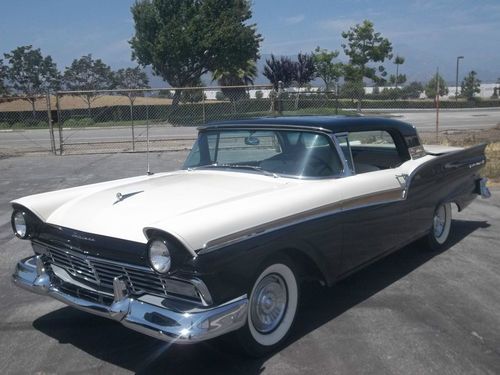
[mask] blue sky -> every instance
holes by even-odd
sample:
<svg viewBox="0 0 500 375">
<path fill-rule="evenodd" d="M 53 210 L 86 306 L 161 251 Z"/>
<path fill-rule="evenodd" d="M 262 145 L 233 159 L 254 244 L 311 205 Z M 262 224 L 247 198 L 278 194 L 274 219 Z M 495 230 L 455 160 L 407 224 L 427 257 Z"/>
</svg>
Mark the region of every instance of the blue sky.
<svg viewBox="0 0 500 375">
<path fill-rule="evenodd" d="M 339 33 L 364 19 L 372 19 L 377 30 L 390 39 L 395 51 L 407 58 L 402 70 L 411 78 L 424 80 L 435 72 L 437 65 L 447 81 L 454 81 L 456 56 L 464 54 L 465 58 L 461 63 L 461 73 L 475 69 L 483 81 L 493 81 L 500 76 L 500 0 L 398 0 L 308 0 L 253 0 L 253 19 L 264 39 L 260 53 L 294 55 L 299 51 L 307 52 L 319 45 L 324 48 L 341 50 L 342 39 Z M 115 68 L 132 65 L 130 50 L 127 41 L 133 33 L 133 24 L 129 8 L 135 0 L 21 0 L 11 1 L 5 0 L 0 3 L 0 54 L 22 45 L 31 44 L 53 57 L 61 70 L 74 58 L 89 53 L 104 60 Z M 392 70 L 392 64 L 388 62 L 387 67 Z"/>
</svg>

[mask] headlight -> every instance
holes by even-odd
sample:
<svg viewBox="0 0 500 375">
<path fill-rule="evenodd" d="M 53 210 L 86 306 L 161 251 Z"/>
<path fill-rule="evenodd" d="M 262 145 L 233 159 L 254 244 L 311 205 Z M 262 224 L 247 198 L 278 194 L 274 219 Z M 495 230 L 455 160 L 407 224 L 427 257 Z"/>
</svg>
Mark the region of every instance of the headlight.
<svg viewBox="0 0 500 375">
<path fill-rule="evenodd" d="M 26 239 L 30 236 L 31 232 L 29 221 L 25 212 L 21 211 L 14 211 L 11 218 L 12 229 L 17 237 L 22 239 Z"/>
<path fill-rule="evenodd" d="M 149 260 L 151 266 L 156 272 L 164 274 L 170 270 L 172 261 L 170 252 L 165 241 L 158 239 L 150 240 L 148 252 Z"/>
</svg>

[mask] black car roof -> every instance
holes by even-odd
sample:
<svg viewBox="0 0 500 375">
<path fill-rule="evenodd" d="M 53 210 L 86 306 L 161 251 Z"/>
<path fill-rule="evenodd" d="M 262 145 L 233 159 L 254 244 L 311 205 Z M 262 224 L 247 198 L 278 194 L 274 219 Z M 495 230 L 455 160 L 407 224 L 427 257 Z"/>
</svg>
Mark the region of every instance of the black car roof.
<svg viewBox="0 0 500 375">
<path fill-rule="evenodd" d="M 229 128 L 250 126 L 266 128 L 275 126 L 321 130 L 336 133 L 355 131 L 382 130 L 394 130 L 398 131 L 404 136 L 411 136 L 416 135 L 416 131 L 415 127 L 407 123 L 397 120 L 389 118 L 352 116 L 296 116 L 294 117 L 267 117 L 239 120 L 234 120 L 210 123 L 199 128 L 201 130 L 219 128 Z"/>
</svg>

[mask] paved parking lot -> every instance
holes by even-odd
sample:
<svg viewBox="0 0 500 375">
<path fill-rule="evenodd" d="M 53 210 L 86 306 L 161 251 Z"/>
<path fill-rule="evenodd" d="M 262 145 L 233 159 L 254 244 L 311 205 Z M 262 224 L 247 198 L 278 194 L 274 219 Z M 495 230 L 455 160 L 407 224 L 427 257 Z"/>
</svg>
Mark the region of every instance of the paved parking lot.
<svg viewBox="0 0 500 375">
<path fill-rule="evenodd" d="M 65 306 L 57 301 L 29 293 L 14 287 L 10 282 L 10 275 L 16 261 L 30 254 L 29 243 L 13 238 L 10 227 L 10 200 L 24 195 L 145 173 L 146 167 L 146 154 L 115 154 L 105 155 L 22 157 L 0 159 L 0 373 L 94 373 L 98 374 L 123 373 L 204 374 L 208 373 L 257 374 L 500 374 L 500 190 L 495 190 L 490 200 L 477 199 L 464 213 L 454 213 L 451 247 L 441 253 L 427 253 L 414 244 L 376 263 L 330 289 L 312 285 L 305 285 L 298 324 L 288 346 L 269 358 L 250 360 L 233 353 L 229 344 L 222 340 L 186 347 L 175 347 L 128 330 L 115 322 L 83 313 Z M 185 156 L 185 152 L 158 153 L 151 156 L 151 170 L 156 171 L 178 168 Z"/>
</svg>

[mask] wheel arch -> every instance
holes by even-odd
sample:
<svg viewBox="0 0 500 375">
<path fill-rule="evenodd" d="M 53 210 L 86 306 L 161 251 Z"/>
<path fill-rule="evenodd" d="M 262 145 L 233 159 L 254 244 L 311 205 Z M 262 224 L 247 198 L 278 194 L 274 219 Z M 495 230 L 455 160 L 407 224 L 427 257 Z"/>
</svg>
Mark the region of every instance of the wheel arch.
<svg viewBox="0 0 500 375">
<path fill-rule="evenodd" d="M 324 265 L 324 262 L 320 262 L 317 255 L 314 255 L 307 251 L 299 247 L 287 247 L 276 251 L 275 253 L 266 258 L 266 260 L 272 257 L 283 255 L 288 257 L 298 269 L 300 279 L 305 280 L 314 280 L 330 285 L 330 280 Z"/>
</svg>

